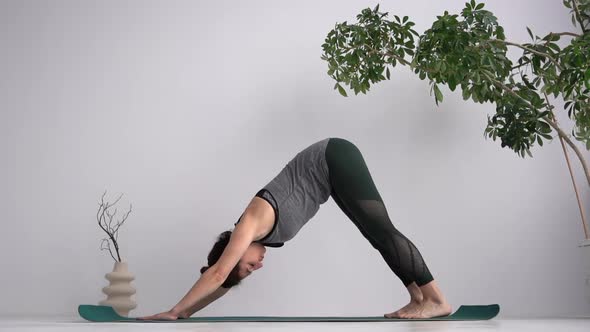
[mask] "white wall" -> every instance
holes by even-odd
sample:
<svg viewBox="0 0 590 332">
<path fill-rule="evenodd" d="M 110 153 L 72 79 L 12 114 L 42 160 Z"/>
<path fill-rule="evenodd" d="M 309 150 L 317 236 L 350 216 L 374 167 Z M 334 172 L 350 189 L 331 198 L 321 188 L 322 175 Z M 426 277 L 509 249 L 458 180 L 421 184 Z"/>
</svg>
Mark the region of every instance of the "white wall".
<svg viewBox="0 0 590 332">
<path fill-rule="evenodd" d="M 503 317 L 579 315 L 590 313 L 590 300 L 583 290 L 584 274 L 579 246 L 583 233 L 572 186 L 559 141 L 533 150 L 534 159 L 523 159 L 482 135 L 493 106 L 463 102 L 460 93 L 446 93 L 444 103 L 437 109 L 426 85 L 406 68 L 396 68 L 391 80 L 373 87 L 369 94 L 343 98 L 333 89 L 334 81 L 326 75 L 327 63 L 320 59 L 324 38 L 336 22 L 352 21 L 363 8 L 376 6 L 376 1 L 306 1 L 124 1 L 0 1 L 0 147 L 2 162 L 0 204 L 2 225 L 0 289 L 0 314 L 76 315 L 77 304 L 97 304 L 113 262 L 107 252 L 98 250 L 104 234 L 96 224 L 95 214 L 102 191 L 125 194 L 120 210 L 132 202 L 134 210 L 120 233 L 121 252 L 136 277 L 138 307 L 131 315 L 146 315 L 170 309 L 194 283 L 217 234 L 231 227 L 256 191 L 272 179 L 299 150 L 324 137 L 346 137 L 360 147 L 395 225 L 418 246 L 451 305 L 500 303 Z M 407 292 L 379 255 L 330 199 L 294 239 L 279 249 L 268 248 L 265 267 L 199 315 L 381 315 L 398 309 L 409 301 Z M 510 41 L 528 42 L 527 25 L 540 35 L 553 31 L 573 31 L 568 12 L 559 1 L 489 1 L 488 6 L 499 18 Z M 422 33 L 442 11 L 459 12 L 463 1 L 382 2 L 381 10 L 410 16 Z M 573 163 L 587 209 L 590 193 L 576 158 Z"/>
</svg>

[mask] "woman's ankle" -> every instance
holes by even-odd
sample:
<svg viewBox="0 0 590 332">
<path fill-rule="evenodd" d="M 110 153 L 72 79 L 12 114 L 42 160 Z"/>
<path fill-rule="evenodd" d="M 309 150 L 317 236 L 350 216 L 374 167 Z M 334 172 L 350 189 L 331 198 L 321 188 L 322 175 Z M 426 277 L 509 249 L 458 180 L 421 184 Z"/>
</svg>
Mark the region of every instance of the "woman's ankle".
<svg viewBox="0 0 590 332">
<path fill-rule="evenodd" d="M 407 286 L 407 289 L 410 295 L 411 301 L 412 302 L 417 303 L 421 303 L 423 300 L 423 295 L 421 290 L 420 287 L 419 288 L 415 282 Z"/>
<path fill-rule="evenodd" d="M 420 289 L 423 296 L 422 301 L 427 301 L 439 304 L 442 304 L 446 302 L 441 290 L 438 287 L 435 281 L 434 280 L 420 287 Z"/>
</svg>

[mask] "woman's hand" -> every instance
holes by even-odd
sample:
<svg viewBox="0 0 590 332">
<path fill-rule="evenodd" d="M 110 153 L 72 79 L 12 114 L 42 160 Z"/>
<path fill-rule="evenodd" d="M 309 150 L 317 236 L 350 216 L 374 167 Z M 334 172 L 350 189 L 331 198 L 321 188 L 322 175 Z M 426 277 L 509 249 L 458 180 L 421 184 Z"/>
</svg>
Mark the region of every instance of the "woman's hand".
<svg viewBox="0 0 590 332">
<path fill-rule="evenodd" d="M 142 320 L 172 320 L 183 319 L 188 318 L 186 314 L 179 312 L 176 311 L 172 309 L 168 311 L 153 315 L 150 316 L 138 317 L 135 319 Z"/>
</svg>

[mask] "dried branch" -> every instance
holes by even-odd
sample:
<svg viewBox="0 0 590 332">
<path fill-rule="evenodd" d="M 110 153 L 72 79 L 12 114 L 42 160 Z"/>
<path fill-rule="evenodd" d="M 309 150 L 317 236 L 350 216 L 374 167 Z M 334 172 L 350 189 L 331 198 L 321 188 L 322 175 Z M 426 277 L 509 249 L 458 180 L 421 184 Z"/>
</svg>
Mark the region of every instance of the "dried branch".
<svg viewBox="0 0 590 332">
<path fill-rule="evenodd" d="M 110 243 L 108 238 L 104 238 L 101 243 L 101 251 L 109 249 L 108 250 L 112 258 L 116 261 L 115 257 L 114 257 L 110 247 Z M 106 249 L 105 247 L 104 249 L 103 244 L 106 240 L 107 245 Z"/>
<path fill-rule="evenodd" d="M 111 208 L 122 198 L 123 194 L 120 195 L 113 203 L 105 202 L 106 190 L 102 195 L 97 214 L 97 218 L 99 226 L 108 236 L 108 239 L 103 239 L 103 243 L 106 240 L 108 244 L 108 249 L 112 257 L 117 261 L 114 256 L 110 248 L 110 244 L 109 239 L 113 242 L 118 259 L 119 263 L 121 259 L 119 251 L 118 238 L 118 233 L 119 229 L 123 224 L 130 214 L 132 210 L 132 206 L 130 204 L 130 209 L 123 217 L 123 219 L 118 221 L 113 225 L 113 220 L 114 220 L 118 210 L 116 207 L 112 213 L 108 210 Z M 102 244 L 101 242 L 101 250 L 102 248 Z"/>
<path fill-rule="evenodd" d="M 127 219 L 129 215 L 132 211 L 132 206 L 130 203 L 130 207 L 128 212 L 123 216 L 122 220 L 118 221 L 115 229 L 114 231 L 115 233 L 116 234 L 118 235 L 118 231 L 119 229 L 124 223 Z"/>
</svg>

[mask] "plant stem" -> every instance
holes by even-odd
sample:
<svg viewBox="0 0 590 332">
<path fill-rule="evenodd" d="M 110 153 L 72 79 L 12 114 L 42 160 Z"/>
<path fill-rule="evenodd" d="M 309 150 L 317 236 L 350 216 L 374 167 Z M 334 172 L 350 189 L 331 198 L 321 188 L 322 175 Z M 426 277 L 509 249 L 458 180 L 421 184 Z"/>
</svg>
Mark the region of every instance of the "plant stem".
<svg viewBox="0 0 590 332">
<path fill-rule="evenodd" d="M 489 41 L 494 42 L 500 42 L 509 45 L 517 47 L 535 54 L 546 57 L 547 58 L 552 62 L 561 70 L 563 69 L 561 65 L 553 58 L 548 54 L 530 48 L 517 43 L 515 43 L 503 40 L 497 39 L 492 39 Z"/>
<path fill-rule="evenodd" d="M 583 33 L 586 33 L 587 31 L 584 26 L 581 17 L 578 6 L 577 0 L 572 0 L 572 4 L 575 12 L 575 15 L 576 19 L 580 25 L 581 28 Z"/>
<path fill-rule="evenodd" d="M 561 36 L 565 35 L 575 37 L 582 37 L 580 36 L 582 35 L 571 32 L 567 32 L 553 33 L 553 32 L 549 34 L 553 35 L 557 35 Z"/>
<path fill-rule="evenodd" d="M 395 59 L 400 63 L 404 65 L 406 65 L 410 66 L 410 68 L 414 69 L 414 66 L 409 62 L 395 54 L 391 53 L 385 53 L 384 55 L 391 57 Z"/>
<path fill-rule="evenodd" d="M 560 135 L 559 138 L 564 154 L 573 185 L 581 217 L 583 230 L 584 230 L 585 238 L 589 240 L 589 237 L 587 225 L 583 207 L 580 198 L 577 186 L 571 165 L 566 147 L 563 139 Z M 558 124 L 557 119 L 553 111 L 554 106 L 550 104 L 549 99 L 546 93 L 543 93 L 548 106 L 547 108 L 552 115 L 555 120 L 555 123 Z"/>
</svg>

